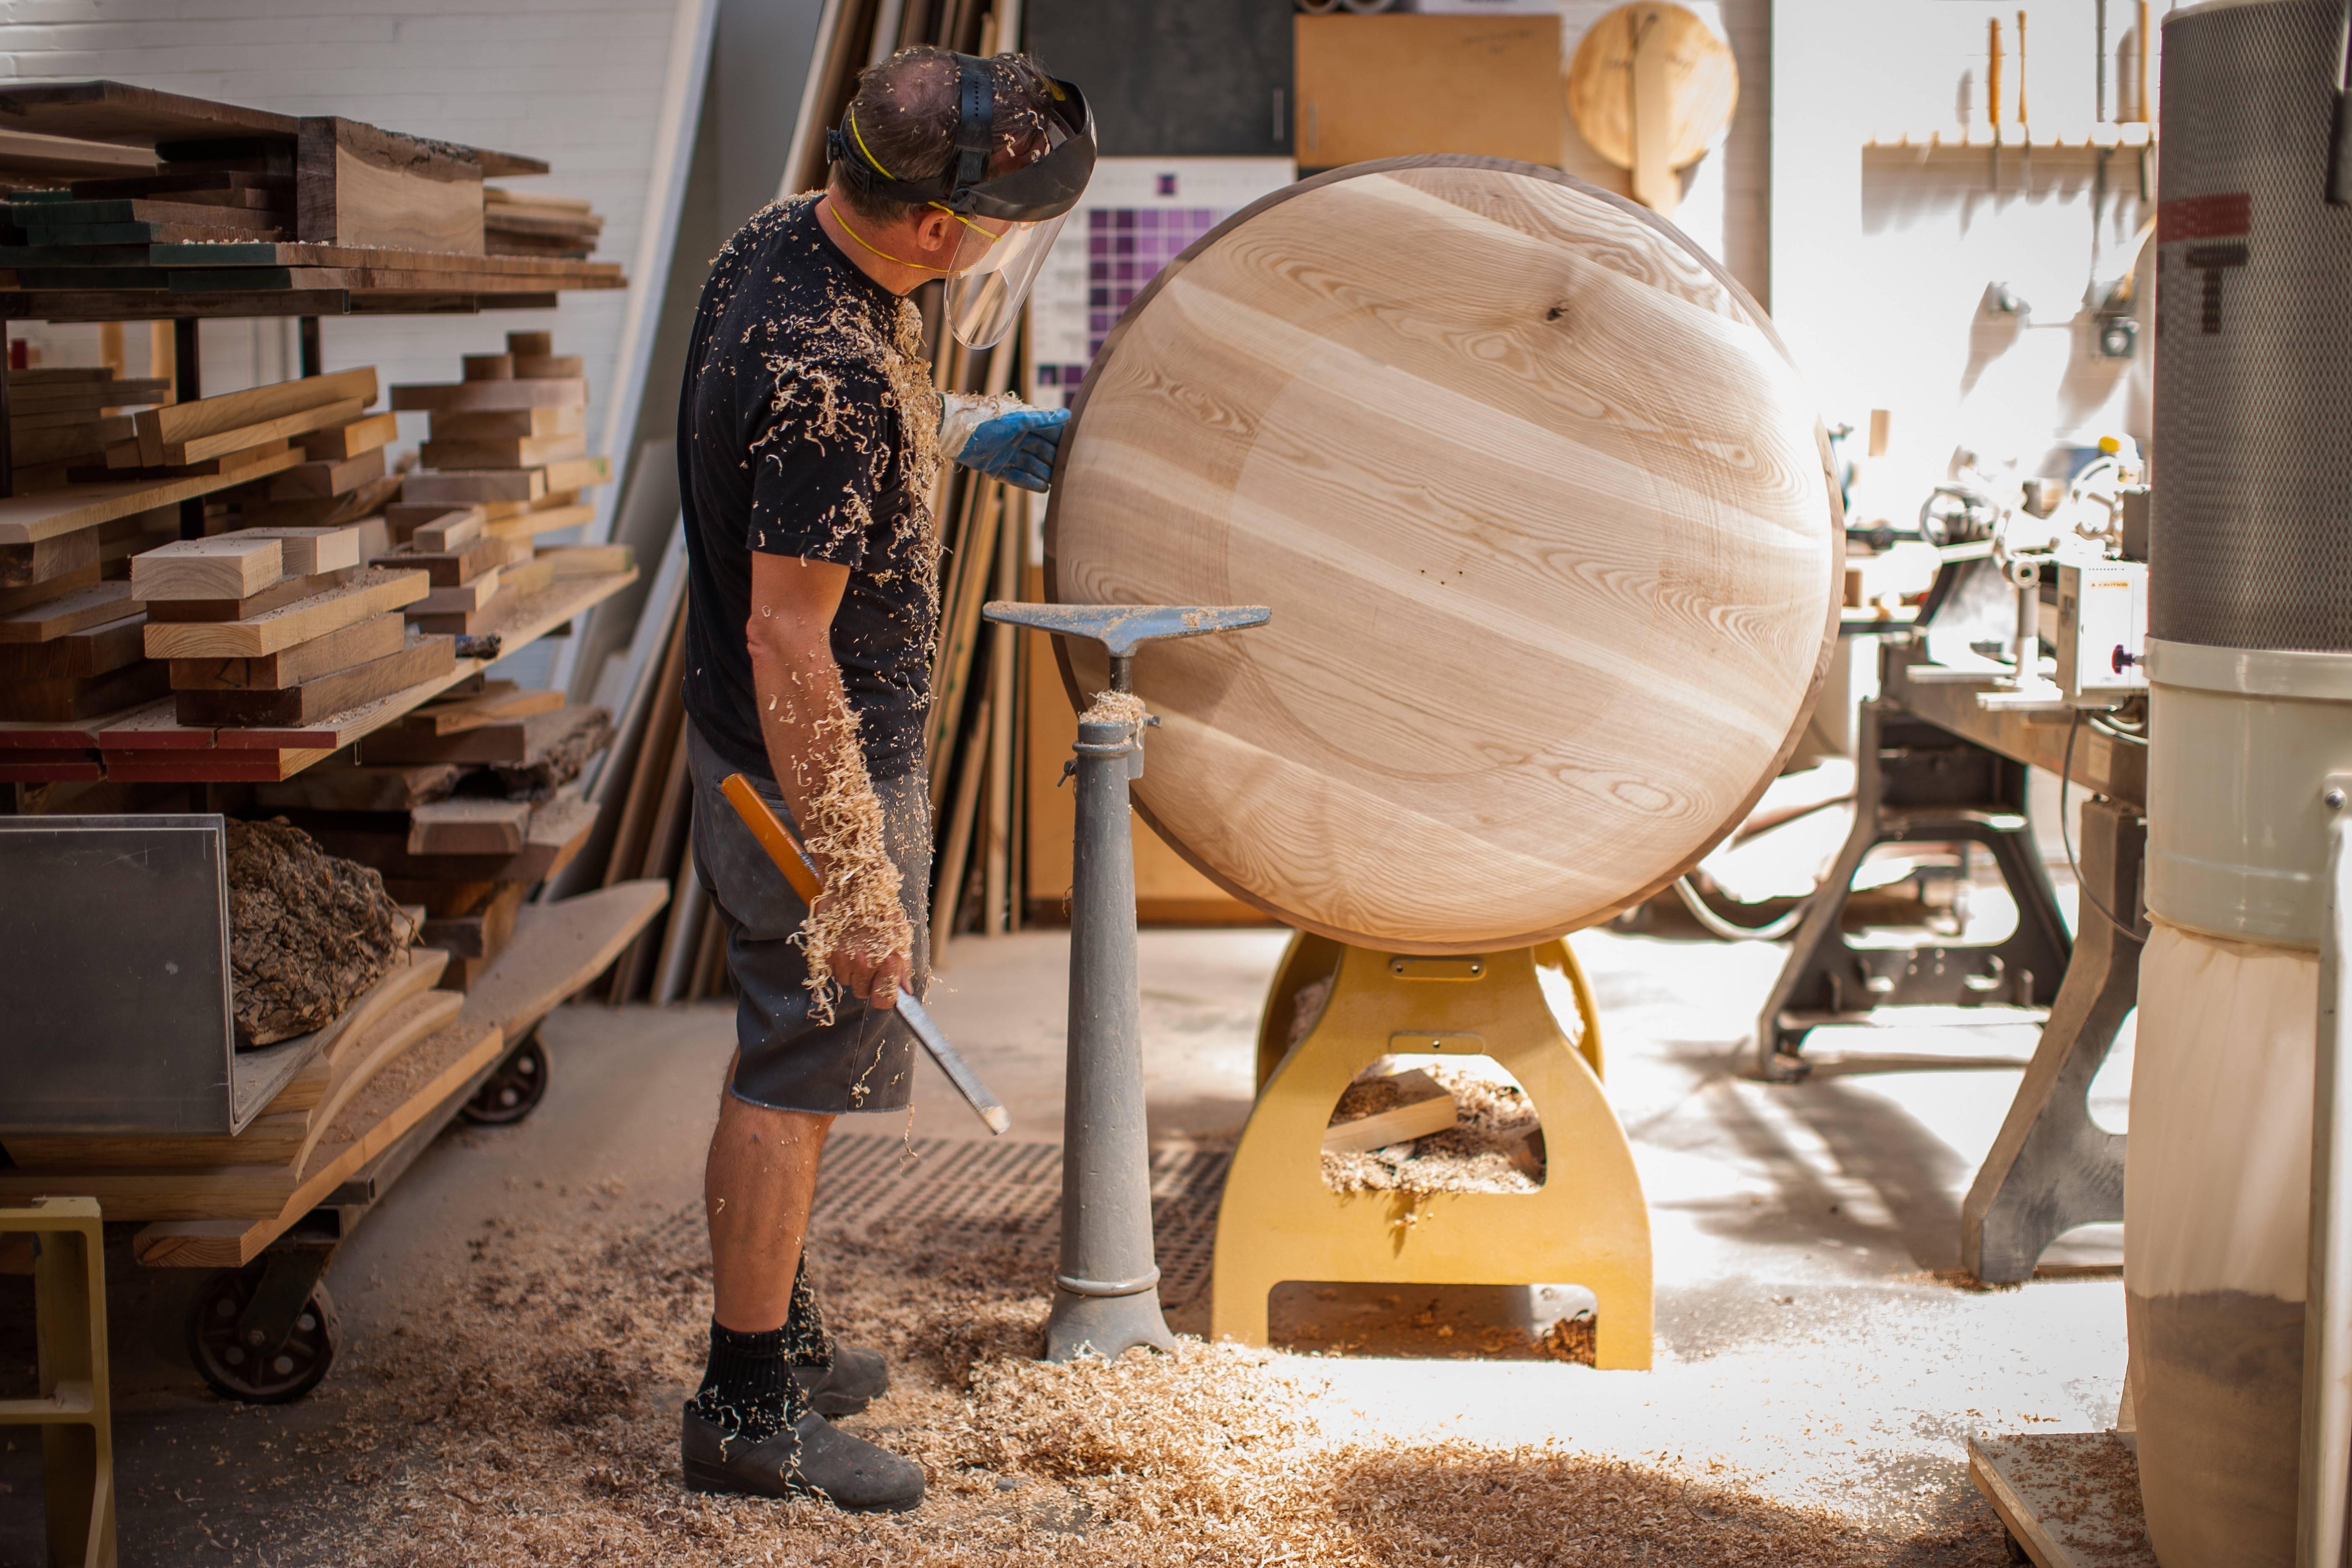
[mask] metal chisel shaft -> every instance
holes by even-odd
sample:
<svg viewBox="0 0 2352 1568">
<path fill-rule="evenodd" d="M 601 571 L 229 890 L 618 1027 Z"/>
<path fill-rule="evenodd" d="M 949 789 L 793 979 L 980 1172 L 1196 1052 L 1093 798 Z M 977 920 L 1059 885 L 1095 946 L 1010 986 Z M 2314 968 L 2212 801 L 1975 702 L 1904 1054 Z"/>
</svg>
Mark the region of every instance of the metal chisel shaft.
<svg viewBox="0 0 2352 1568">
<path fill-rule="evenodd" d="M 797 840 L 741 773 L 724 779 L 720 790 L 803 902 L 813 906 L 823 886 Z M 897 1010 L 960 1094 L 995 1135 L 1009 1130 L 1010 1116 L 942 1033 L 933 1018 L 911 993 L 902 988 L 898 993 Z"/>
</svg>

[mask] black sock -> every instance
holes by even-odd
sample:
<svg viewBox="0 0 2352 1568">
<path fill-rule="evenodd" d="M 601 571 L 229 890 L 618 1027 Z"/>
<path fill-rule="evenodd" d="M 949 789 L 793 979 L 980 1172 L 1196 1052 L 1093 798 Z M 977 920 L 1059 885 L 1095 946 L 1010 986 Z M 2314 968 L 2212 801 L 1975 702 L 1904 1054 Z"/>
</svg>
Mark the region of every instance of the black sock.
<svg viewBox="0 0 2352 1568">
<path fill-rule="evenodd" d="M 804 1247 L 793 1283 L 784 1329 L 784 1357 L 791 1366 L 829 1368 L 834 1361 L 834 1345 L 809 1280 L 807 1254 Z"/>
<path fill-rule="evenodd" d="M 761 1442 L 793 1425 L 805 1411 L 784 1353 L 789 1328 L 743 1333 L 724 1328 L 714 1319 L 710 1326 L 709 1354 L 704 1380 L 688 1407 L 727 1431 L 753 1443 Z"/>
</svg>

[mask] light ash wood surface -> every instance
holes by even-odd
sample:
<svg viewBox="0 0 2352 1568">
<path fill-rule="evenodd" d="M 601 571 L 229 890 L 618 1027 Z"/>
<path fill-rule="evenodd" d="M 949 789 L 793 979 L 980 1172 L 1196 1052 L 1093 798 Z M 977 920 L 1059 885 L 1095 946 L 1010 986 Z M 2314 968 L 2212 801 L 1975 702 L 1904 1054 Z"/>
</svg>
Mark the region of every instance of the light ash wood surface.
<svg viewBox="0 0 2352 1568">
<path fill-rule="evenodd" d="M 1654 217 L 1551 171 L 1478 160 L 1437 157 L 1360 166 L 1296 186 L 1236 216 L 1160 277 L 1096 358 L 1066 442 L 1047 521 L 1048 596 L 1073 603 L 1270 604 L 1270 626 L 1147 647 L 1136 663 L 1136 689 L 1160 717 L 1135 795 L 1153 825 L 1213 880 L 1290 922 L 1353 943 L 1400 951 L 1465 952 L 1530 942 L 1591 923 L 1665 885 L 1733 827 L 1794 747 L 1833 647 L 1843 531 L 1814 407 L 1754 303 Z M 1082 690 L 1106 684 L 1098 649 L 1070 646 Z"/>
</svg>

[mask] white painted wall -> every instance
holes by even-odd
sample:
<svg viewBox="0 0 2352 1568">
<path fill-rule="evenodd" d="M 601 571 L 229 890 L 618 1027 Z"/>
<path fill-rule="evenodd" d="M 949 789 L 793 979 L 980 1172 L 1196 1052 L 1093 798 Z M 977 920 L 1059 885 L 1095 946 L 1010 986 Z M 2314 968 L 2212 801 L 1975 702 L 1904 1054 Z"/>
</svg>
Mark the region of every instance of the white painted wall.
<svg viewBox="0 0 2352 1568">
<path fill-rule="evenodd" d="M 596 258 L 631 264 L 637 255 L 677 0 L 21 0 L 0 7 L 0 72 L 16 80 L 106 79 L 299 114 L 334 113 L 400 131 L 540 157 L 552 164 L 551 175 L 505 182 L 523 190 L 588 198 L 606 220 Z M 330 319 L 322 326 L 327 370 L 374 363 L 388 383 L 457 379 L 459 354 L 497 349 L 506 330 L 552 330 L 559 352 L 582 353 L 591 385 L 590 430 L 602 429 L 626 304 L 622 292 L 567 294 L 560 310 L 422 318 Z M 290 324 L 206 321 L 204 331 L 204 390 L 215 394 L 290 375 L 298 369 Z M 44 344 L 48 363 L 96 363 L 97 328 L 10 323 L 11 333 Z M 144 369 L 146 334 L 126 333 L 129 370 Z M 424 416 L 404 416 L 403 437 L 422 439 Z"/>
<path fill-rule="evenodd" d="M 2069 449 L 2112 433 L 2145 440 L 2151 341 L 2144 316 L 2154 251 L 2142 258 L 2142 338 L 2131 360 L 2101 358 L 2084 297 L 2095 277 L 2112 279 L 2144 216 L 2137 154 L 2115 153 L 2106 163 L 2107 198 L 2094 220 L 2097 157 L 2085 151 L 2002 152 L 1997 186 L 1990 152 L 1864 152 L 1869 140 L 1985 127 L 1989 20 L 2000 18 L 2005 37 L 2004 118 L 2016 137 L 2015 0 L 1778 0 L 1773 7 L 1770 264 L 1773 319 L 1822 401 L 1825 420 L 1866 431 L 1871 408 L 1891 411 L 1895 450 L 1865 473 L 1855 497 L 1859 522 L 1915 510 L 1961 445 L 2027 474 L 2063 475 Z M 2035 133 L 2083 137 L 2095 121 L 2096 66 L 2095 0 L 2031 5 L 2025 85 Z M 2109 0 L 2109 118 L 2132 103 L 2135 5 Z M 1985 310 L 1987 285 L 2002 281 L 2032 308 L 2021 317 Z"/>
</svg>

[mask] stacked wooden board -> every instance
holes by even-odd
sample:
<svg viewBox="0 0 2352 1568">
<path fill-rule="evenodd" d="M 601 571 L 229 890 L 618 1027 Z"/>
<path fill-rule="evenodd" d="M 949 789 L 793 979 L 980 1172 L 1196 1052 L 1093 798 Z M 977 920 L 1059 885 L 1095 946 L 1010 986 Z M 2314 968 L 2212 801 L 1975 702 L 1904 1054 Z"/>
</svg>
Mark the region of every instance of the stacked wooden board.
<svg viewBox="0 0 2352 1568">
<path fill-rule="evenodd" d="M 585 260 L 594 249 L 604 221 L 584 200 L 526 194 L 498 187 L 486 187 L 484 214 L 486 249 L 489 255 L 522 256 Z"/>
<path fill-rule="evenodd" d="M 490 245 L 486 176 L 545 174 L 541 161 L 406 135 L 335 116 L 298 118 L 104 81 L 18 86 L 0 93 L 0 111 L 18 132 L 72 139 L 45 159 L 37 151 L 14 162 L 33 174 L 0 215 L 0 279 L 17 292 L 0 296 L 0 313 L 55 320 L 121 318 L 122 290 L 152 295 L 154 315 L 303 313 L 552 303 L 559 289 L 624 288 L 620 268 L 580 259 L 572 249 Z M 500 199 L 500 209 L 542 214 L 535 222 L 567 242 L 593 219 L 582 203 Z M 93 143 L 137 150 L 126 167 L 70 153 Z"/>
<path fill-rule="evenodd" d="M 110 368 L 26 369 L 8 372 L 6 384 L 9 450 L 13 494 L 60 488 L 69 482 L 71 468 L 101 462 L 107 448 L 132 435 L 132 410 L 169 401 L 172 388 L 164 379 L 120 379 Z"/>
<path fill-rule="evenodd" d="M 579 356 L 554 354 L 551 333 L 510 332 L 503 353 L 466 356 L 462 382 L 393 387 L 392 407 L 430 414 L 430 436 L 419 453 L 420 467 L 404 479 L 402 507 L 391 515 L 397 534 L 436 515 L 426 509 L 478 506 L 493 531 L 510 539 L 575 527 L 593 515 L 579 492 L 609 480 L 608 461 L 588 454 L 584 424 L 588 390 Z"/>
<path fill-rule="evenodd" d="M 281 813 L 331 852 L 378 869 L 395 900 L 425 908 L 424 943 L 446 950 L 452 960 L 445 984 L 464 991 L 502 953 L 526 895 L 570 862 L 595 826 L 597 808 L 582 801 L 576 780 L 610 736 L 610 720 L 601 708 L 567 706 L 561 694 L 474 676 L 370 736 L 351 752 L 285 782 L 255 789 L 256 808 Z"/>
</svg>

